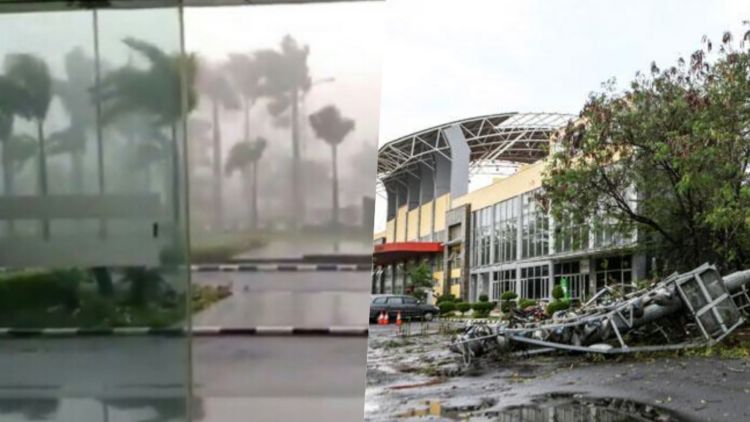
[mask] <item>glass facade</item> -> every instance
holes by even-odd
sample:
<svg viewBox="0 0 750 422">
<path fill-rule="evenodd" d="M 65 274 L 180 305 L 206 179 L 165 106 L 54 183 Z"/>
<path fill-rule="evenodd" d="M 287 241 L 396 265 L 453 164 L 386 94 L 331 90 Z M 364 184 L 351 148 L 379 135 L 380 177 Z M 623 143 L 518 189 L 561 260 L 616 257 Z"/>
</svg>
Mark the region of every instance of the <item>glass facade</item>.
<svg viewBox="0 0 750 422">
<path fill-rule="evenodd" d="M 190 411 L 201 413 L 201 400 L 188 403 L 190 389 L 190 336 L 177 336 L 158 338 L 92 335 L 142 327 L 174 330 L 189 324 L 191 304 L 187 263 L 184 106 L 193 78 L 181 65 L 191 59 L 183 52 L 181 14 L 176 2 L 163 1 L 162 7 L 145 10 L 81 10 L 72 7 L 21 13 L 0 2 L 0 144 L 2 184 L 0 200 L 0 318 L 0 328 L 29 330 L 56 329 L 70 336 L 54 339 L 10 339 L 0 355 L 0 401 L 17 400 L 25 405 L 0 408 L 0 420 L 131 420 L 138 411 L 156 420 L 188 421 Z M 42 344 L 45 353 L 17 353 Z M 73 394 L 51 394 L 47 386 Z M 72 333 L 92 333 L 88 339 Z"/>
<path fill-rule="evenodd" d="M 570 291 L 570 297 L 576 299 L 582 299 L 589 295 L 589 274 L 581 274 L 581 268 L 580 261 L 562 261 L 554 264 L 554 282 L 555 286 L 562 284 L 563 279 L 567 280 Z"/>
<path fill-rule="evenodd" d="M 184 2 L 165 0 L 150 2 L 45 2 L 0 0 L 0 239 L 0 335 L 5 346 L 0 351 L 0 420 L 91 421 L 184 421 L 295 420 L 303 414 L 311 420 L 357 420 L 362 418 L 367 338 L 193 338 L 191 327 L 296 327 L 367 326 L 370 272 L 278 272 L 223 274 L 189 272 L 188 255 L 194 264 L 253 260 L 301 260 L 307 254 L 371 253 L 377 142 L 381 70 L 383 2 L 348 2 L 325 4 L 215 6 L 222 2 L 204 2 L 197 8 L 180 8 Z M 385 270 L 385 288 L 404 281 L 402 268 L 396 280 Z M 4 338 L 15 332 L 56 338 Z M 338 374 L 330 382 L 311 375 L 317 371 Z M 312 288 L 298 289 L 304 280 Z"/>
<path fill-rule="evenodd" d="M 536 299 L 544 299 L 550 297 L 549 278 L 549 267 L 546 265 L 541 265 L 537 266 L 520 268 L 520 277 L 521 291 L 519 295 L 521 298 Z"/>
<path fill-rule="evenodd" d="M 589 233 L 590 229 L 588 224 L 584 223 L 576 223 L 568 216 L 564 216 L 560 221 L 554 221 L 554 252 L 559 253 L 581 251 L 589 248 Z"/>
<path fill-rule="evenodd" d="M 498 263 L 511 262 L 517 259 L 519 200 L 517 196 L 508 200 L 499 203 L 494 206 L 495 218 L 495 230 L 494 234 L 495 238 L 494 263 Z"/>
<path fill-rule="evenodd" d="M 599 258 L 595 260 L 595 267 L 596 287 L 598 291 L 605 286 L 623 288 L 632 284 L 632 255 L 625 255 L 623 256 L 615 256 L 603 258 Z"/>
<path fill-rule="evenodd" d="M 516 269 L 509 269 L 511 270 L 493 271 L 493 281 L 491 299 L 493 301 L 499 301 L 503 293 L 507 291 L 511 291 L 516 292 L 517 288 L 517 284 Z"/>
<path fill-rule="evenodd" d="M 538 203 L 536 197 L 536 190 L 522 195 L 521 200 L 522 204 L 521 229 L 522 258 L 527 258 L 544 256 L 549 254 L 549 219 L 548 215 Z"/>
</svg>

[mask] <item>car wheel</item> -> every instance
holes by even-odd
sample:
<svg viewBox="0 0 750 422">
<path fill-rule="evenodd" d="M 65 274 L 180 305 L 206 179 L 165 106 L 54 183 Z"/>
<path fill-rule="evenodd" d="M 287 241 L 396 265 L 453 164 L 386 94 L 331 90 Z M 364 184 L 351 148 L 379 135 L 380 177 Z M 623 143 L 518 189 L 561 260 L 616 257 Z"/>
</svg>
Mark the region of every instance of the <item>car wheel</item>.
<svg viewBox="0 0 750 422">
<path fill-rule="evenodd" d="M 433 314 L 430 312 L 426 312 L 423 317 L 425 321 L 431 321 L 433 318 Z"/>
</svg>

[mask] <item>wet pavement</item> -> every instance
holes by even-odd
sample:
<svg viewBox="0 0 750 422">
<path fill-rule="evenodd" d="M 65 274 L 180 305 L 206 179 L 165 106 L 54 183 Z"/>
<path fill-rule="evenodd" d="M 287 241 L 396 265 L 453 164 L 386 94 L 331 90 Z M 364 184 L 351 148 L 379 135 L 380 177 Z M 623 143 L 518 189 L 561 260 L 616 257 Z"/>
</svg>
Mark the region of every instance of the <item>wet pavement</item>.
<svg viewBox="0 0 750 422">
<path fill-rule="evenodd" d="M 302 271 L 300 272 L 247 272 L 225 273 L 194 273 L 192 282 L 199 284 L 228 285 L 232 287 L 232 296 L 193 318 L 194 325 L 235 327 L 274 326 L 319 327 L 350 325 L 366 326 L 368 322 L 369 296 L 369 272 L 324 272 Z"/>
<path fill-rule="evenodd" d="M 750 420 L 750 361 L 742 359 L 694 358 L 647 358 L 593 359 L 582 356 L 559 355 L 541 356 L 480 362 L 470 370 L 464 370 L 458 358 L 447 350 L 448 335 L 396 337 L 394 327 L 371 329 L 368 353 L 368 382 L 365 405 L 365 419 L 370 421 L 407 420 L 503 420 L 526 421 L 636 420 L 739 421 Z M 429 327 L 436 332 L 440 324 L 432 323 Z"/>
<path fill-rule="evenodd" d="M 0 421 L 111 422 L 176 422 L 185 420 L 189 353 L 187 339 L 162 337 L 108 337 L 98 338 L 13 339 L 0 341 Z M 209 422 L 300 420 L 362 420 L 367 338 L 314 337 L 208 337 L 192 339 L 192 365 L 195 399 L 192 406 L 193 420 Z M 196 316 L 195 324 L 230 326 L 283 325 L 307 326 L 324 324 L 349 325 L 363 324 L 367 317 L 369 273 L 276 272 L 272 273 L 195 274 L 194 283 L 233 284 L 233 295 Z M 359 296 L 364 298 L 365 307 L 357 309 Z M 296 307 L 287 307 L 286 301 L 293 301 Z"/>
</svg>

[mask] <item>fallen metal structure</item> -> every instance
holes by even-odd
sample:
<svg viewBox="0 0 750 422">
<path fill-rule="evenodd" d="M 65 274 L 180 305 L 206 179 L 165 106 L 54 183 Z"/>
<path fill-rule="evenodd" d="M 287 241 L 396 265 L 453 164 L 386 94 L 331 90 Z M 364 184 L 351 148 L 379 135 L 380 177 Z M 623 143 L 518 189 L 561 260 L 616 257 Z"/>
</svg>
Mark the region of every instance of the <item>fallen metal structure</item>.
<svg viewBox="0 0 750 422">
<path fill-rule="evenodd" d="M 648 288 L 616 297 L 608 290 L 601 291 L 590 300 L 574 311 L 558 311 L 549 319 L 541 321 L 516 322 L 494 325 L 471 325 L 449 345 L 451 350 L 461 355 L 467 365 L 473 358 L 492 353 L 525 355 L 561 351 L 610 354 L 668 350 L 707 346 L 718 343 L 743 323 L 750 312 L 750 270 L 741 271 L 722 277 L 714 266 L 706 264 L 683 274 L 676 273 Z"/>
</svg>

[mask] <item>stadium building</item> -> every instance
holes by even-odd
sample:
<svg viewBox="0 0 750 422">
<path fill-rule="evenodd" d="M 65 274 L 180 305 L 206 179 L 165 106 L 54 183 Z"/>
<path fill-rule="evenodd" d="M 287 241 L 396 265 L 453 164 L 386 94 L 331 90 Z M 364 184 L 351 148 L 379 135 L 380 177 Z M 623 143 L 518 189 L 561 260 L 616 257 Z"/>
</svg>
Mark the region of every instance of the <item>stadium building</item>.
<svg viewBox="0 0 750 422">
<path fill-rule="evenodd" d="M 522 298 L 549 300 L 553 287 L 566 278 L 573 298 L 581 298 L 594 293 L 606 285 L 629 286 L 646 275 L 646 258 L 634 250 L 635 236 L 617 236 L 613 231 L 586 225 L 575 227 L 557 222 L 536 202 L 553 136 L 574 116 L 548 113 L 505 113 L 461 120 L 429 128 L 391 141 L 381 147 L 378 156 L 378 185 L 387 198 L 386 230 L 374 234 L 374 268 L 372 282 L 372 293 L 403 293 L 408 283 L 408 270 L 411 264 L 424 260 L 432 266 L 436 295 L 449 293 L 472 302 L 485 293 L 495 302 L 506 291 L 514 291 Z M 495 179 L 487 186 L 469 192 L 469 177 L 484 172 L 489 168 L 511 168 L 512 174 Z"/>
</svg>

